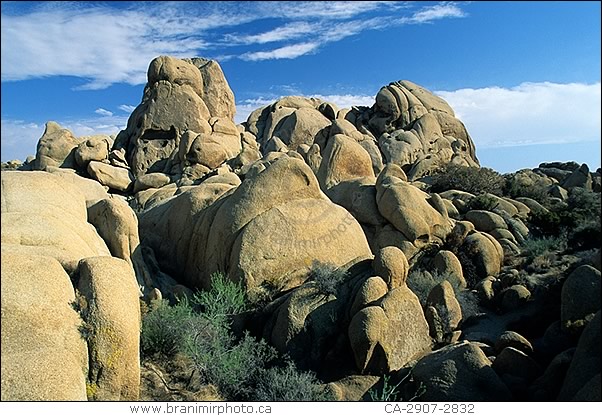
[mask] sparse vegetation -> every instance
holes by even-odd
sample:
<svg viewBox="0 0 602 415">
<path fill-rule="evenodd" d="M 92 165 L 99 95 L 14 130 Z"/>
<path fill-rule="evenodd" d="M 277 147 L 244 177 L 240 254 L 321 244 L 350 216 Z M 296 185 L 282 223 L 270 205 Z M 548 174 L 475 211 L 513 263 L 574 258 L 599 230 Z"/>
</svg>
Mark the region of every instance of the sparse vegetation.
<svg viewBox="0 0 602 415">
<path fill-rule="evenodd" d="M 313 261 L 312 264 L 311 271 L 309 279 L 315 282 L 319 292 L 326 296 L 331 295 L 336 295 L 340 286 L 347 276 L 345 272 L 337 269 L 337 267 L 332 264 L 319 262 L 320 261 Z"/>
<path fill-rule="evenodd" d="M 502 195 L 505 182 L 504 178 L 498 173 L 490 168 L 468 167 L 449 163 L 440 169 L 433 177 L 433 182 L 431 186 L 431 191 L 438 193 L 453 189 L 468 192 L 477 195 L 485 193 L 489 193 L 500 196 Z"/>
<path fill-rule="evenodd" d="M 323 401 L 330 400 L 331 397 L 327 390 L 319 383 L 313 373 L 309 372 L 300 372 L 292 362 L 288 362 L 281 366 L 272 367 L 261 372 L 256 386 L 253 392 L 253 400 L 262 401 Z"/>
<path fill-rule="evenodd" d="M 169 359 L 179 351 L 190 358 L 196 370 L 204 382 L 215 385 L 223 397 L 229 400 L 327 400 L 324 389 L 311 373 L 297 371 L 293 363 L 287 360 L 283 366 L 282 360 L 277 351 L 263 340 L 259 340 L 247 333 L 238 339 L 231 331 L 231 316 L 246 310 L 248 304 L 242 286 L 227 280 L 222 274 L 215 274 L 212 278 L 212 286 L 210 290 L 195 294 L 191 303 L 185 299 L 171 307 L 165 300 L 154 304 L 152 308 L 144 317 L 141 338 L 143 353 L 148 357 L 158 354 Z"/>
<path fill-rule="evenodd" d="M 483 210 L 492 211 L 499 206 L 499 201 L 495 198 L 489 195 L 485 194 L 481 194 L 471 199 L 467 206 L 469 210 Z"/>
</svg>

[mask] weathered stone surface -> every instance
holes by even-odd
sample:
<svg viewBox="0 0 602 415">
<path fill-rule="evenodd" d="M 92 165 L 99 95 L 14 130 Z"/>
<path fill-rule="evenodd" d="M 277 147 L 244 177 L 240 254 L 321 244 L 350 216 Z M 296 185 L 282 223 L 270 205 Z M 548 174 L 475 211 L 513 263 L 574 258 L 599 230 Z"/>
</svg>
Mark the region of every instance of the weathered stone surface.
<svg viewBox="0 0 602 415">
<path fill-rule="evenodd" d="M 441 274 L 446 276 L 446 278 L 452 285 L 456 285 L 461 288 L 467 288 L 467 283 L 463 275 L 462 265 L 459 260 L 453 252 L 445 250 L 440 250 L 433 258 L 433 262 L 432 262 L 434 269 Z"/>
<path fill-rule="evenodd" d="M 457 300 L 453 289 L 450 283 L 446 279 L 431 289 L 426 301 L 426 307 L 433 307 L 438 317 L 443 335 L 451 334 L 458 326 L 462 319 L 462 311 L 460 305 Z M 441 342 L 443 339 L 438 336 L 434 335 L 436 331 L 433 325 L 429 325 L 431 337 Z"/>
<path fill-rule="evenodd" d="M 326 388 L 330 393 L 334 400 L 339 401 L 351 401 L 355 402 L 365 400 L 369 397 L 369 390 L 379 382 L 380 377 L 367 375 L 352 375 L 336 381 L 326 384 Z"/>
<path fill-rule="evenodd" d="M 575 354 L 569 368 L 561 390 L 558 396 L 558 401 L 576 400 L 576 398 L 593 399 L 600 396 L 600 383 L 591 385 L 588 385 L 597 375 L 600 380 L 601 362 L 600 353 L 601 345 L 601 314 L 599 310 L 593 319 L 585 328 L 579 340 Z M 579 391 L 586 386 L 590 387 L 592 392 L 589 396 L 585 396 Z"/>
<path fill-rule="evenodd" d="M 109 257 L 92 257 L 80 260 L 78 291 L 85 299 L 86 304 L 82 311 L 89 331 L 88 344 L 90 360 L 88 378 L 88 399 L 93 400 L 137 400 L 139 396 L 140 374 L 140 357 L 139 342 L 141 325 L 137 283 L 131 266 L 123 260 Z"/>
<path fill-rule="evenodd" d="M 125 192 L 130 189 L 134 178 L 131 172 L 124 168 L 112 166 L 111 165 L 96 161 L 89 161 L 87 169 L 88 173 L 95 179 L 103 185 L 109 186 L 109 188 Z"/>
<path fill-rule="evenodd" d="M 370 225 L 384 225 L 386 221 L 379 212 L 376 202 L 376 190 L 374 177 L 365 177 L 352 180 L 344 181 L 326 190 L 326 194 L 332 201 L 348 210 L 358 222 Z"/>
<path fill-rule="evenodd" d="M 399 248 L 393 246 L 389 246 L 381 249 L 377 254 L 373 262 L 373 267 L 377 275 L 383 279 L 391 289 L 405 285 L 409 269 L 409 265 L 406 256 Z"/>
<path fill-rule="evenodd" d="M 531 294 L 529 290 L 523 285 L 518 284 L 512 286 L 505 290 L 502 294 L 502 300 L 501 305 L 503 310 L 507 312 L 513 311 L 522 306 L 531 298 Z"/>
<path fill-rule="evenodd" d="M 88 256 L 111 255 L 105 243 L 98 235 L 93 226 L 86 222 L 86 202 L 83 194 L 72 184 L 56 175 L 44 172 L 2 172 L 2 213 L 1 217 L 2 227 L 2 247 L 6 251 L 48 256 L 57 259 L 66 270 L 71 273 L 75 270 L 80 259 Z"/>
<path fill-rule="evenodd" d="M 54 167 L 75 168 L 76 164 L 74 154 L 80 141 L 74 136 L 70 130 L 62 128 L 57 122 L 50 121 L 45 124 L 45 130 L 37 145 L 36 158 L 33 164 L 33 170 L 44 170 L 50 166 Z"/>
<path fill-rule="evenodd" d="M 562 187 L 566 189 L 577 187 L 592 191 L 592 179 L 587 164 L 582 164 L 579 168 L 574 170 L 562 183 Z"/>
<path fill-rule="evenodd" d="M 513 331 L 505 331 L 499 337 L 495 344 L 495 348 L 498 353 L 502 351 L 505 347 L 511 347 L 520 351 L 524 353 L 529 354 L 533 352 L 533 347 L 529 341 L 524 337 L 520 334 Z"/>
<path fill-rule="evenodd" d="M 78 401 L 86 399 L 86 379 L 88 364 L 88 351 L 85 342 L 80 333 L 83 322 L 73 308 L 75 297 L 69 276 L 54 258 L 27 253 L 15 253 L 5 251 L 3 243 L 1 274 L 2 344 L 1 387 L 3 400 L 51 401 L 58 400 Z"/>
<path fill-rule="evenodd" d="M 145 174 L 137 178 L 134 184 L 134 192 L 137 193 L 137 192 L 151 188 L 160 188 L 170 183 L 171 179 L 169 176 L 163 173 L 148 173 L 150 174 Z"/>
<path fill-rule="evenodd" d="M 452 228 L 444 205 L 436 194 L 430 195 L 420 190 L 396 176 L 394 170 L 385 168 L 380 174 L 376 184 L 377 196 L 376 200 L 380 213 L 411 242 L 422 244 L 428 243 L 433 238 L 444 239 Z"/>
<path fill-rule="evenodd" d="M 354 301 L 350 309 L 350 315 L 353 316 L 363 308 L 370 305 L 374 305 L 374 303 L 382 298 L 389 291 L 386 283 L 380 276 L 374 276 L 366 279 L 355 296 Z"/>
<path fill-rule="evenodd" d="M 474 145 L 462 123 L 454 115 L 453 111 L 445 101 L 419 86 L 408 81 L 400 81 L 381 88 L 376 97 L 376 102 L 370 111 L 369 128 L 379 140 L 379 146 L 385 157 L 385 160 L 399 165 L 411 173 L 412 178 L 417 178 L 443 163 L 453 162 L 465 165 L 478 165 Z"/>
<path fill-rule="evenodd" d="M 503 250 L 497 241 L 492 237 L 488 238 L 487 234 L 478 232 L 474 232 L 466 237 L 461 248 L 468 256 L 472 261 L 476 267 L 477 276 L 481 279 L 499 274 L 503 260 Z"/>
<path fill-rule="evenodd" d="M 507 229 L 507 226 L 502 217 L 495 213 L 483 210 L 472 210 L 467 212 L 465 216 L 466 220 L 472 222 L 477 230 L 485 232 L 489 232 L 498 229 Z"/>
<path fill-rule="evenodd" d="M 540 367 L 533 359 L 523 352 L 512 347 L 505 347 L 496 357 L 492 365 L 493 369 L 501 376 L 506 375 L 517 377 L 530 383 L 542 374 L 542 371 Z"/>
<path fill-rule="evenodd" d="M 85 168 L 90 161 L 102 161 L 108 159 L 109 152 L 112 145 L 113 141 L 109 136 L 99 135 L 87 137 L 81 137 L 80 140 L 82 140 L 77 147 L 74 154 L 75 160 L 79 166 Z"/>
<path fill-rule="evenodd" d="M 574 270 L 565 281 L 562 288 L 561 299 L 561 321 L 563 329 L 569 329 L 583 326 L 586 322 L 584 319 L 600 310 L 601 304 L 601 275 L 600 271 L 589 265 L 583 265 Z"/>
<path fill-rule="evenodd" d="M 417 382 L 422 382 L 425 388 L 425 392 L 420 399 L 424 401 L 509 401 L 512 397 L 508 389 L 491 367 L 491 362 L 479 347 L 469 341 L 463 343 L 447 346 L 428 355 L 419 360 L 413 370 L 413 375 Z"/>
<path fill-rule="evenodd" d="M 343 181 L 364 177 L 374 177 L 371 158 L 361 145 L 354 140 L 344 135 L 339 134 L 330 138 L 322 155 L 323 158 L 317 176 L 322 188 L 327 189 Z"/>
</svg>

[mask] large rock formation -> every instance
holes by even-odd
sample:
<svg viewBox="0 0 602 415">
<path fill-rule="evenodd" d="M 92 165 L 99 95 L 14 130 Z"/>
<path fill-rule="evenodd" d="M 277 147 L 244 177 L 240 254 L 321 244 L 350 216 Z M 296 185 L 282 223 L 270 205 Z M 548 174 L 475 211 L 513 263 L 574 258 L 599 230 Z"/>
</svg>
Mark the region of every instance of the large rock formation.
<svg viewBox="0 0 602 415">
<path fill-rule="evenodd" d="M 133 174 L 137 177 L 147 173 L 158 172 L 179 175 L 185 174 L 194 179 L 202 176 L 225 161 L 238 155 L 241 150 L 241 141 L 237 130 L 232 120 L 235 112 L 234 97 L 217 63 L 200 58 L 182 60 L 162 55 L 152 61 L 148 70 L 148 82 L 145 88 L 142 102 L 129 117 L 127 129 L 118 134 L 113 149 L 124 149 Z"/>
<path fill-rule="evenodd" d="M 140 220 L 144 241 L 156 251 L 159 261 L 172 273 L 190 286 L 204 288 L 209 286 L 211 275 L 218 270 L 236 280 L 240 279 L 253 296 L 270 289 L 277 291 L 299 285 L 307 278 L 313 261 L 327 262 L 339 266 L 372 256 L 360 226 L 348 212 L 329 201 L 320 190 L 317 180 L 310 168 L 301 160 L 283 155 L 271 161 L 265 160 L 255 164 L 242 184 L 235 189 L 228 185 L 206 182 L 142 214 Z"/>
</svg>

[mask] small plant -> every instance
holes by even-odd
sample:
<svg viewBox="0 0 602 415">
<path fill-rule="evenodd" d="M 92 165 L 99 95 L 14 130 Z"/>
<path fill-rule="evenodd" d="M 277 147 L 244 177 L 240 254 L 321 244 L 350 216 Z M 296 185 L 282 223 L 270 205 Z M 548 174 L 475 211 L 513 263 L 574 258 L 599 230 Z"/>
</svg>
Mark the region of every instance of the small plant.
<svg viewBox="0 0 602 415">
<path fill-rule="evenodd" d="M 369 392 L 370 399 L 375 402 L 379 401 L 382 402 L 387 402 L 398 401 L 398 396 L 400 393 L 399 388 L 401 384 L 409 375 L 409 373 L 401 381 L 395 384 L 390 384 L 390 376 L 386 375 L 387 374 L 383 375 L 383 385 L 379 392 L 372 389 Z"/>
<path fill-rule="evenodd" d="M 412 372 L 410 370 L 398 383 L 391 383 L 391 378 L 388 374 L 383 375 L 382 382 L 382 388 L 372 389 L 369 392 L 370 399 L 374 402 L 386 402 L 403 401 L 402 390 L 403 385 L 411 381 Z M 425 386 L 421 383 L 410 398 L 405 400 L 409 402 L 416 400 L 425 393 Z"/>
<path fill-rule="evenodd" d="M 187 333 L 187 329 L 193 318 L 193 310 L 185 299 L 174 306 L 170 306 L 166 300 L 161 300 L 154 305 L 153 309 L 144 316 L 142 321 L 141 346 L 143 352 L 148 355 L 159 353 L 167 356 L 171 356 L 177 352 L 179 347 Z"/>
<path fill-rule="evenodd" d="M 449 190 L 459 190 L 471 193 L 476 195 L 484 193 L 490 193 L 496 195 L 501 196 L 505 181 L 500 174 L 489 168 L 470 167 L 449 163 L 437 172 L 433 177 L 433 181 L 431 187 L 431 192 L 439 193 Z"/>
<path fill-rule="evenodd" d="M 326 401 L 332 399 L 329 393 L 317 379 L 313 373 L 299 371 L 292 362 L 288 362 L 283 366 L 275 366 L 260 372 L 257 381 L 257 386 L 253 393 L 252 400 L 263 401 Z"/>
<path fill-rule="evenodd" d="M 499 206 L 499 201 L 495 198 L 489 195 L 482 194 L 477 196 L 476 196 L 469 201 L 468 206 L 468 210 L 481 210 L 492 211 Z"/>
<path fill-rule="evenodd" d="M 210 290 L 198 292 L 193 296 L 193 303 L 201 308 L 204 316 L 210 320 L 223 320 L 227 317 L 245 311 L 247 307 L 247 301 L 245 291 L 240 283 L 235 283 L 229 280 L 221 273 L 214 273 L 211 277 L 211 286 Z"/>
<path fill-rule="evenodd" d="M 340 286 L 347 276 L 347 273 L 338 269 L 334 264 L 324 263 L 317 261 L 313 261 L 309 280 L 315 281 L 318 291 L 325 296 L 336 295 Z"/>
<path fill-rule="evenodd" d="M 530 264 L 535 258 L 552 251 L 563 251 L 566 247 L 566 238 L 562 236 L 557 237 L 549 236 L 551 237 L 534 238 L 526 239 L 522 245 L 523 252 Z"/>
</svg>

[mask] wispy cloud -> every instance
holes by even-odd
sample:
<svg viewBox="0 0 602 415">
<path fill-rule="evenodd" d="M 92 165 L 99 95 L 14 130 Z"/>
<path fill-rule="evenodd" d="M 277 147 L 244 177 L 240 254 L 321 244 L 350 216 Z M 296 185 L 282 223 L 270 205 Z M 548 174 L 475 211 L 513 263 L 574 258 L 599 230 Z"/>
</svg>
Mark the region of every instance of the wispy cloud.
<svg viewBox="0 0 602 415">
<path fill-rule="evenodd" d="M 99 115 L 109 117 L 113 115 L 113 113 L 112 112 L 107 110 L 103 108 L 99 108 L 94 111 L 94 112 Z"/>
<path fill-rule="evenodd" d="M 118 108 L 119 109 L 127 113 L 130 113 L 137 107 L 133 105 L 121 104 L 123 105 L 119 105 Z"/>
<path fill-rule="evenodd" d="M 599 141 L 601 133 L 601 82 L 590 84 L 571 83 L 563 84 L 544 82 L 542 83 L 524 83 L 512 88 L 493 87 L 476 89 L 462 89 L 454 91 L 439 91 L 435 93 L 445 99 L 455 111 L 457 116 L 464 122 L 475 143 L 478 148 L 511 146 L 531 144 L 566 143 L 585 141 Z"/>
<path fill-rule="evenodd" d="M 410 23 L 425 23 L 444 18 L 465 16 L 457 4 L 446 2 L 428 6 L 406 2 L 248 2 L 242 5 L 238 2 L 166 2 L 129 3 L 125 6 L 114 6 L 111 2 L 86 4 L 71 2 L 43 2 L 18 8 L 15 4 L 2 8 L 1 27 L 2 81 L 15 81 L 60 75 L 80 77 L 86 80 L 78 89 L 103 89 L 115 83 L 141 84 L 145 82 L 147 64 L 156 56 L 166 54 L 183 57 L 196 56 L 220 57 L 225 60 L 237 57 L 244 60 L 255 61 L 278 59 L 292 59 L 312 53 L 319 53 L 320 47 L 366 31 Z M 250 29 L 248 23 L 261 21 L 261 31 Z M 270 50 L 261 50 L 262 45 L 275 44 Z"/>
<path fill-rule="evenodd" d="M 242 35 L 234 34 L 226 34 L 225 38 L 227 42 L 242 44 L 262 44 L 274 42 L 292 40 L 314 32 L 318 29 L 317 25 L 306 22 L 293 22 L 266 32 L 255 34 Z"/>
<path fill-rule="evenodd" d="M 439 4 L 432 6 L 425 7 L 419 11 L 415 12 L 411 17 L 401 19 L 402 22 L 413 23 L 417 24 L 426 23 L 446 18 L 458 18 L 465 17 L 466 13 L 460 9 L 458 5 L 449 1 L 448 3 Z"/>
<path fill-rule="evenodd" d="M 318 43 L 310 42 L 306 43 L 302 43 L 290 45 L 268 51 L 250 52 L 241 55 L 241 59 L 252 61 L 276 59 L 293 59 L 311 52 L 315 50 L 319 45 Z"/>
</svg>

